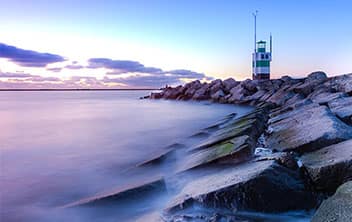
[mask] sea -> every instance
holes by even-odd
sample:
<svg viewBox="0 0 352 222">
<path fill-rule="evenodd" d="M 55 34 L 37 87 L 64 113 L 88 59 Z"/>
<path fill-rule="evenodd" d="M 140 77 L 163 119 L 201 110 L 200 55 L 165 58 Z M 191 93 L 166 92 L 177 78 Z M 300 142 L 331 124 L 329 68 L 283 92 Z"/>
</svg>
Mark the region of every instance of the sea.
<svg viewBox="0 0 352 222">
<path fill-rule="evenodd" d="M 66 206 L 86 198 L 92 198 L 102 193 L 121 189 L 157 176 L 155 171 L 134 171 L 137 165 L 151 158 L 172 144 L 187 144 L 192 142 L 189 136 L 231 114 L 242 115 L 250 111 L 252 107 L 205 102 L 138 99 L 152 92 L 142 90 L 100 91 L 88 90 L 86 91 L 0 91 L 0 221 L 6 222 L 37 221 L 73 221 L 77 222 L 90 221 L 136 221 L 144 215 L 152 214 L 160 209 L 170 197 L 148 197 L 144 202 L 127 204 L 122 206 L 108 205 L 97 209 L 91 208 L 67 208 Z M 269 215 L 270 220 L 260 214 L 255 214 L 259 221 L 280 221 L 281 216 L 286 221 L 308 221 L 306 215 L 294 212 L 293 216 L 289 214 L 279 215 L 279 220 L 274 220 L 275 216 Z"/>
</svg>

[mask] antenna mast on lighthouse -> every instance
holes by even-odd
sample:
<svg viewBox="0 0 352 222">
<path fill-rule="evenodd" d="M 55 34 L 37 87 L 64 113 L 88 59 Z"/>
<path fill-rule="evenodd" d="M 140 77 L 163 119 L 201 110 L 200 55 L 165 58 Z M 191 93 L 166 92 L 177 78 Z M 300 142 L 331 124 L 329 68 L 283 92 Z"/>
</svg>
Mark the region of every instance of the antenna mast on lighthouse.
<svg viewBox="0 0 352 222">
<path fill-rule="evenodd" d="M 258 13 L 257 9 L 254 14 L 253 12 L 254 20 L 254 53 L 256 53 L 256 18 Z"/>
<path fill-rule="evenodd" d="M 254 19 L 254 51 L 252 57 L 253 62 L 252 65 L 253 69 L 253 73 L 252 76 L 253 80 L 261 80 L 270 79 L 270 63 L 272 59 L 271 57 L 272 53 L 272 37 L 270 33 L 270 52 L 266 52 L 266 41 L 259 41 L 257 42 L 256 32 L 257 20 L 256 21 L 258 12 L 257 10 L 253 13 Z"/>
</svg>

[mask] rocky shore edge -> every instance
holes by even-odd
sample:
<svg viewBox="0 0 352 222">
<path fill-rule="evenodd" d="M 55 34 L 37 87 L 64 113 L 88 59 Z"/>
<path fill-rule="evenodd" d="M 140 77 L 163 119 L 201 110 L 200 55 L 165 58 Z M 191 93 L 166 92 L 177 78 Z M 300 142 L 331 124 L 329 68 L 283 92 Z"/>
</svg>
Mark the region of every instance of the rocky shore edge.
<svg viewBox="0 0 352 222">
<path fill-rule="evenodd" d="M 297 79 L 286 76 L 279 79 L 258 81 L 254 80 L 237 81 L 233 79 L 217 80 L 207 83 L 196 81 L 188 83 L 183 86 L 169 87 L 145 97 L 152 99 L 191 100 L 206 100 L 223 103 L 252 105 L 254 109 L 241 117 L 234 113 L 189 137 L 197 140 L 193 145 L 177 144 L 168 145 L 153 157 L 138 164 L 133 170 L 141 172 L 145 170 L 161 171 L 161 175 L 124 187 L 67 204 L 63 208 L 82 206 L 124 206 L 128 203 L 144 203 L 149 197 L 168 196 L 166 202 L 158 203 L 163 210 L 136 216 L 135 221 L 159 221 L 168 222 L 205 221 L 209 222 L 268 221 L 268 219 L 258 218 L 256 212 L 268 214 L 297 211 L 315 211 L 312 222 L 348 222 L 352 220 L 352 74 L 343 75 L 329 78 L 322 72 L 313 72 L 305 78 Z M 152 205 L 152 201 L 145 204 Z"/>
<path fill-rule="evenodd" d="M 208 83 L 202 83 L 197 80 L 181 86 L 164 88 L 161 92 L 153 93 L 145 98 L 156 99 L 185 100 L 208 100 L 219 103 L 242 104 L 256 106 L 254 111 L 243 117 L 214 126 L 210 136 L 185 157 L 182 171 L 205 166 L 220 166 L 220 170 L 195 179 L 186 185 L 165 210 L 173 214 L 168 221 L 186 221 L 195 217 L 175 213 L 195 204 L 213 207 L 224 207 L 231 210 L 242 210 L 266 212 L 278 212 L 301 209 L 318 209 L 313 217 L 312 221 L 352 221 L 352 73 L 328 78 L 324 72 L 313 72 L 306 77 L 298 79 L 287 76 L 277 79 L 260 81 L 254 80 L 236 81 L 230 78 L 223 81 L 218 79 Z M 214 218 L 210 221 L 223 221 L 222 215 L 218 214 Z M 205 215 L 198 215 L 199 219 Z"/>
</svg>

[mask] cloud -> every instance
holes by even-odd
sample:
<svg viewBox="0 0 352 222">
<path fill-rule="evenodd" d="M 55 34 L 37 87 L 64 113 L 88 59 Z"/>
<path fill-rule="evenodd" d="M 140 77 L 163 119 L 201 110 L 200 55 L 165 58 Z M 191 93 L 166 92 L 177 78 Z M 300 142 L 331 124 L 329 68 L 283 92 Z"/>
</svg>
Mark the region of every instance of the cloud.
<svg viewBox="0 0 352 222">
<path fill-rule="evenodd" d="M 7 73 L 0 72 L 0 78 L 23 78 L 34 77 L 35 75 L 28 74 L 26 73 L 18 72 L 14 73 L 6 72 Z"/>
<path fill-rule="evenodd" d="M 30 67 L 44 67 L 50 63 L 61 62 L 65 61 L 65 60 L 62 56 L 54 54 L 46 53 L 42 53 L 30 50 L 21 49 L 13 46 L 7 45 L 3 43 L 0 43 L 0 57 L 8 59 L 13 62 L 21 66 Z"/>
<path fill-rule="evenodd" d="M 147 67 L 139 62 L 126 60 L 114 60 L 107 58 L 92 58 L 88 60 L 89 64 L 87 68 L 105 68 L 110 70 L 106 73 L 109 77 L 105 77 L 103 81 L 106 83 L 116 83 L 121 84 L 128 85 L 132 87 L 159 87 L 163 86 L 167 84 L 169 85 L 180 84 L 186 79 L 204 79 L 208 80 L 212 78 L 206 76 L 204 73 L 200 73 L 189 70 L 183 69 L 179 69 L 175 70 L 165 71 L 160 68 L 151 67 Z M 113 75 L 117 76 L 123 74 L 134 74 L 127 77 L 123 77 L 111 78 Z"/>
<path fill-rule="evenodd" d="M 88 60 L 88 64 L 89 62 L 88 68 L 105 68 L 113 70 L 111 71 L 106 74 L 115 75 L 127 73 L 161 73 L 162 71 L 161 69 L 152 67 L 146 67 L 142 64 L 138 62 L 134 61 L 124 60 L 114 60 L 106 58 L 92 58 Z"/>
<path fill-rule="evenodd" d="M 51 68 L 46 68 L 46 70 L 54 72 L 59 72 L 63 69 L 60 67 L 53 67 Z"/>
<path fill-rule="evenodd" d="M 72 69 L 76 70 L 77 69 L 81 69 L 85 67 L 81 65 L 71 64 L 73 65 L 67 65 L 63 68 L 70 69 Z"/>
<path fill-rule="evenodd" d="M 28 80 L 34 82 L 43 82 L 47 81 L 54 82 L 58 82 L 63 81 L 60 78 L 56 77 L 46 77 L 38 76 L 35 76 L 31 77 L 25 80 Z"/>
</svg>

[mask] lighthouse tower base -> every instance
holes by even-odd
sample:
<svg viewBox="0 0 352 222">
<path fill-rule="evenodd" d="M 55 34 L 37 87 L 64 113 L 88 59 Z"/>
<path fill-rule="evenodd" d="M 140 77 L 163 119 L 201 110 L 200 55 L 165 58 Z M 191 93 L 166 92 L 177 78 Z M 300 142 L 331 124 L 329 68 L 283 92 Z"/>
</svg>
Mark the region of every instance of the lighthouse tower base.
<svg viewBox="0 0 352 222">
<path fill-rule="evenodd" d="M 270 78 L 270 74 L 255 74 L 257 75 L 253 74 L 252 77 L 253 80 L 269 80 Z"/>
</svg>

